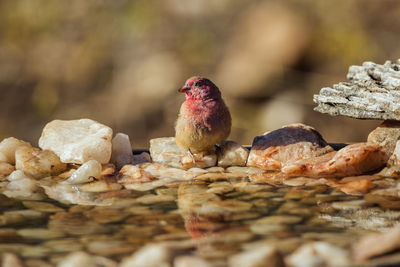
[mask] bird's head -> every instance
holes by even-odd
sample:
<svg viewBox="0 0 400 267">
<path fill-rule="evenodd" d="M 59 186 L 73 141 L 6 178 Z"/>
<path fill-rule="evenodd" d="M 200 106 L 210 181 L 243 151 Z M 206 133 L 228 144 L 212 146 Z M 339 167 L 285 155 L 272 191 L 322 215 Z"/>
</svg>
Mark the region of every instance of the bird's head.
<svg viewBox="0 0 400 267">
<path fill-rule="evenodd" d="M 221 97 L 221 94 L 217 86 L 209 80 L 209 79 L 197 76 L 195 76 L 186 80 L 185 85 L 177 91 L 182 92 L 186 93 L 186 99 L 206 100 L 211 99 L 217 99 Z"/>
</svg>

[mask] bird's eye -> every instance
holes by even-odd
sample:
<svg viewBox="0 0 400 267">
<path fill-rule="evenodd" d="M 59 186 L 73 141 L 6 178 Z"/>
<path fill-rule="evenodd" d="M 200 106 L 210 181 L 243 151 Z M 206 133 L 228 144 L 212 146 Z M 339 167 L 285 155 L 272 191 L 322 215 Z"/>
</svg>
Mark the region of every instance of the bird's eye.
<svg viewBox="0 0 400 267">
<path fill-rule="evenodd" d="M 195 82 L 194 81 L 193 86 L 198 86 L 199 82 Z"/>
</svg>

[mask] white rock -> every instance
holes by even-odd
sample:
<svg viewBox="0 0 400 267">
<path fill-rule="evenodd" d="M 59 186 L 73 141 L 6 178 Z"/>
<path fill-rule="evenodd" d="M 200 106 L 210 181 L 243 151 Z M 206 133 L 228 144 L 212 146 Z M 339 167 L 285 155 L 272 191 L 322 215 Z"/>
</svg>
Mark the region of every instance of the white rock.
<svg viewBox="0 0 400 267">
<path fill-rule="evenodd" d="M 66 182 L 70 183 L 71 184 L 80 184 L 90 182 L 94 180 L 93 177 L 98 178 L 100 178 L 101 174 L 102 168 L 101 164 L 98 161 L 94 160 L 90 160 L 82 165 L 72 174 L 70 178 L 68 178 Z"/>
<path fill-rule="evenodd" d="M 145 267 L 143 266 L 150 267 L 171 267 L 170 263 L 172 256 L 172 251 L 168 247 L 161 244 L 150 244 L 141 248 L 137 251 L 131 256 L 125 259 L 121 262 L 120 267 Z"/>
<path fill-rule="evenodd" d="M 218 153 L 218 166 L 226 167 L 231 166 L 245 166 L 246 164 L 249 153 L 249 150 L 233 141 L 224 141 L 220 146 L 220 153 Z"/>
<path fill-rule="evenodd" d="M 112 152 L 111 159 L 110 161 L 116 165 L 118 169 L 127 164 L 131 164 L 133 162 L 134 158 L 133 156 L 131 144 L 128 135 L 121 133 L 117 133 L 113 139 L 112 140 Z"/>
<path fill-rule="evenodd" d="M 57 267 L 74 267 L 78 266 L 91 267 L 117 267 L 117 263 L 111 260 L 104 257 L 96 256 L 94 256 L 82 251 L 77 251 L 71 253 L 61 261 L 58 263 Z"/>
<path fill-rule="evenodd" d="M 16 150 L 15 155 L 16 169 L 21 170 L 28 175 L 34 178 L 41 178 L 52 175 L 56 175 L 66 170 L 67 166 L 66 164 L 61 162 L 59 158 L 54 152 L 47 150 L 39 150 L 41 149 L 25 146 L 21 146 Z"/>
<path fill-rule="evenodd" d="M 6 177 L 12 173 L 15 169 L 15 167 L 9 163 L 8 162 L 4 162 L 0 161 L 0 180 L 4 179 Z"/>
<path fill-rule="evenodd" d="M 350 266 L 349 253 L 345 250 L 325 242 L 314 242 L 303 245 L 285 259 L 288 266 L 293 267 L 304 267 L 331 266 L 329 267 L 338 266 Z"/>
<path fill-rule="evenodd" d="M 39 140 L 39 147 L 43 149 L 47 149 L 56 153 L 60 158 L 62 162 L 82 164 L 89 160 L 94 159 L 103 164 L 108 163 L 110 159 L 112 147 L 111 143 L 112 133 L 112 129 L 109 127 L 89 119 L 82 119 L 78 120 L 71 120 L 69 121 L 55 120 L 47 124 L 44 128 L 41 136 Z"/>
<path fill-rule="evenodd" d="M 283 260 L 277 249 L 273 246 L 264 244 L 256 248 L 239 253 L 232 256 L 228 259 L 228 266 L 233 267 L 239 266 L 244 267 L 259 267 L 266 266 L 266 263 L 268 263 L 267 265 L 272 267 L 283 266 Z"/>
<path fill-rule="evenodd" d="M 215 152 L 203 152 L 197 153 L 190 155 L 188 151 L 180 147 L 176 144 L 175 137 L 166 137 L 164 138 L 158 138 L 150 140 L 150 152 L 153 162 L 164 164 L 172 167 L 184 169 L 189 169 L 195 167 L 201 168 L 205 168 L 209 167 L 216 166 L 217 156 Z"/>
<path fill-rule="evenodd" d="M 209 267 L 213 266 L 212 264 L 203 259 L 199 257 L 185 255 L 183 256 L 179 256 L 174 259 L 174 267 Z"/>
<path fill-rule="evenodd" d="M 6 190 L 3 192 L 6 196 L 21 199 L 38 200 L 43 199 L 43 194 L 39 191 L 41 190 L 36 180 L 35 180 L 28 176 L 21 170 L 16 170 L 10 174 L 7 178 L 9 182 L 6 187 Z"/>
<path fill-rule="evenodd" d="M 19 146 L 26 146 L 30 147 L 32 146 L 28 143 L 21 140 L 19 140 L 13 137 L 10 137 L 5 139 L 0 142 L 0 149 L 1 157 L 1 161 L 5 161 L 12 164 L 15 164 L 15 152 Z"/>
<path fill-rule="evenodd" d="M 8 162 L 8 160 L 4 153 L 0 152 L 0 162 Z"/>
</svg>

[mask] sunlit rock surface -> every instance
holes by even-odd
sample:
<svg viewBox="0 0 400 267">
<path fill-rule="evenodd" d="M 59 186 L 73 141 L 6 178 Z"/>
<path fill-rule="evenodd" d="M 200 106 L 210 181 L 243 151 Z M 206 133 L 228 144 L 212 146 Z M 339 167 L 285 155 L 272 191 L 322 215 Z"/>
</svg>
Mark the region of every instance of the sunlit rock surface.
<svg viewBox="0 0 400 267">
<path fill-rule="evenodd" d="M 55 120 L 47 124 L 44 128 L 41 136 L 39 140 L 39 147 L 43 149 L 47 149 L 56 153 L 64 163 L 71 163 L 82 164 L 92 159 L 96 160 L 103 164 L 109 162 L 112 150 L 111 140 L 112 136 L 112 129 L 109 127 L 89 119 L 81 119 L 79 120 L 71 120 L 69 121 Z"/>
<path fill-rule="evenodd" d="M 10 174 L 7 178 L 9 182 L 6 187 L 5 191 L 3 192 L 6 196 L 15 198 L 20 199 L 39 200 L 44 198 L 42 191 L 38 184 L 36 180 L 31 177 L 27 176 L 24 172 L 20 170 L 16 170 Z"/>
<path fill-rule="evenodd" d="M 233 166 L 246 166 L 246 164 L 249 153 L 248 149 L 232 141 L 225 141 L 220 145 L 220 149 L 218 153 L 218 166 L 226 167 Z"/>
<path fill-rule="evenodd" d="M 208 151 L 197 153 L 190 154 L 186 149 L 181 148 L 177 145 L 174 137 L 166 137 L 164 138 L 158 138 L 150 140 L 150 152 L 153 162 L 164 164 L 173 167 L 178 168 L 189 169 L 194 167 L 203 168 L 209 167 L 216 166 L 217 162 L 217 156 L 215 151 Z"/>
<path fill-rule="evenodd" d="M 396 144 L 400 137 L 400 122 L 394 121 L 385 121 L 381 124 L 368 135 L 368 142 L 375 143 L 381 146 L 383 151 L 384 151 L 390 156 L 393 154 Z"/>
<path fill-rule="evenodd" d="M 322 242 L 315 242 L 306 244 L 297 249 L 290 257 L 288 257 L 286 262 L 290 267 L 323 266 L 327 266 L 331 267 L 338 266 L 349 266 L 350 264 L 349 253 L 345 250 L 341 248 L 328 243 Z"/>
<path fill-rule="evenodd" d="M 327 177 L 343 177 L 357 175 L 361 175 L 382 168 L 388 160 L 388 155 L 383 151 L 379 145 L 371 143 L 357 143 L 355 144 L 349 145 L 336 152 L 331 152 L 321 156 L 308 159 L 300 160 L 291 163 L 282 168 L 282 172 L 289 176 Z"/>
<path fill-rule="evenodd" d="M 8 162 L 4 162 L 0 161 L 0 181 L 7 177 L 9 175 L 15 170 L 15 167 L 9 163 Z"/>
<path fill-rule="evenodd" d="M 294 162 L 297 160 L 311 158 L 323 155 L 333 150 L 316 130 L 312 127 L 301 124 L 292 124 L 282 128 L 265 134 L 265 135 L 255 137 L 247 162 L 247 166 L 258 167 L 267 170 L 271 170 L 278 171 L 286 165 Z"/>
<path fill-rule="evenodd" d="M 283 267 L 284 265 L 282 257 L 276 247 L 268 245 L 260 245 L 259 247 L 245 251 L 241 253 L 235 255 L 229 258 L 228 262 L 228 266 L 231 267 L 241 266 L 244 267 L 256 267 L 263 266 L 268 262 L 268 266 L 275 267 Z"/>
<path fill-rule="evenodd" d="M 110 161 L 115 164 L 118 168 L 120 168 L 127 164 L 131 164 L 132 163 L 134 159 L 132 151 L 131 143 L 128 135 L 121 133 L 117 133 L 113 139 L 112 140 L 112 150 L 111 159 Z"/>
<path fill-rule="evenodd" d="M 0 143 L 0 145 L 1 161 L 5 161 L 11 164 L 15 164 L 15 153 L 18 148 L 22 146 L 32 147 L 31 146 L 31 145 L 25 141 L 19 140 L 13 137 L 3 139 Z"/>
<path fill-rule="evenodd" d="M 15 153 L 16 169 L 21 170 L 28 175 L 36 179 L 41 178 L 52 175 L 56 175 L 66 170 L 67 168 L 67 164 L 61 162 L 58 156 L 53 152 L 49 150 L 40 150 L 40 149 L 27 146 L 22 146 L 17 149 Z"/>
<path fill-rule="evenodd" d="M 89 160 L 89 161 L 80 166 L 71 176 L 66 182 L 70 183 L 71 184 L 78 184 L 90 182 L 92 181 L 96 178 L 100 178 L 101 176 L 102 167 L 100 163 L 98 161 L 94 160 Z"/>
<path fill-rule="evenodd" d="M 395 62 L 387 61 L 382 65 L 371 62 L 364 62 L 362 66 L 350 66 L 347 76 L 349 82 L 341 82 L 332 86 L 332 88 L 327 87 L 320 90 L 319 94 L 314 95 L 314 102 L 319 105 L 314 109 L 322 113 L 327 113 L 334 116 L 338 115 L 342 115 L 360 119 L 396 120 L 400 121 L 400 116 L 398 112 L 400 108 L 400 96 L 399 92 L 400 84 L 400 59 Z"/>
</svg>

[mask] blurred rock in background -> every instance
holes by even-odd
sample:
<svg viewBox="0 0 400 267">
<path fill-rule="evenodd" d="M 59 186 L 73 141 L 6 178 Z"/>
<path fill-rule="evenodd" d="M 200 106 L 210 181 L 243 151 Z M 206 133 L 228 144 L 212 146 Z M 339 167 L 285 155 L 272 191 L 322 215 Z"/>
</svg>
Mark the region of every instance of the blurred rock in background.
<svg viewBox="0 0 400 267">
<path fill-rule="evenodd" d="M 378 1 L 368 0 L 310 1 L 267 1 L 253 0 L 244 2 L 236 0 L 177 1 L 137 0 L 94 1 L 2 0 L 0 6 L 0 139 L 12 136 L 35 143 L 44 125 L 52 119 L 73 119 L 87 117 L 108 125 L 116 131 L 129 134 L 135 148 L 146 147 L 151 138 L 174 135 L 173 125 L 184 97 L 176 91 L 193 74 L 208 77 L 220 87 L 233 116 L 232 139 L 242 144 L 250 144 L 254 136 L 293 122 L 303 122 L 317 128 L 329 142 L 350 142 L 366 140 L 367 135 L 379 122 L 332 117 L 313 111 L 312 95 L 318 92 L 320 88 L 344 80 L 349 66 L 369 60 L 381 63 L 388 59 L 394 60 L 400 57 L 399 35 L 400 3 L 395 0 Z"/>
</svg>

